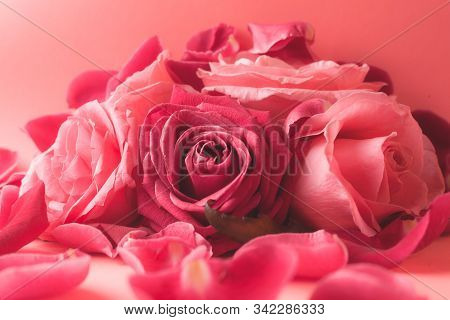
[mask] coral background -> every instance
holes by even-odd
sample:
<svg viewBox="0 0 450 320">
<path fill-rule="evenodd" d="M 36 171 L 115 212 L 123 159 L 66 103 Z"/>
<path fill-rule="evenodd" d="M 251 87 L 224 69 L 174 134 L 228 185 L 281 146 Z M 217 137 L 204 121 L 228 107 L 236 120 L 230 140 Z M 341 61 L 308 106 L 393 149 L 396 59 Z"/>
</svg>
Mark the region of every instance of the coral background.
<svg viewBox="0 0 450 320">
<path fill-rule="evenodd" d="M 450 120 L 450 9 L 449 5 L 409 30 L 410 26 L 424 18 L 447 0 L 350 0 L 344 1 L 318 0 L 229 0 L 225 1 L 205 0 L 150 0 L 130 1 L 108 0 L 39 0 L 0 0 L 0 146 L 18 150 L 24 166 L 37 151 L 21 129 L 28 119 L 44 114 L 66 110 L 65 94 L 69 81 L 81 71 L 101 67 L 105 69 L 117 69 L 138 45 L 150 36 L 157 34 L 166 48 L 170 49 L 174 56 L 179 55 L 187 39 L 195 32 L 221 22 L 232 24 L 239 29 L 241 39 L 249 46 L 248 35 L 245 31 L 247 22 L 272 23 L 300 20 L 310 22 L 316 30 L 316 41 L 312 48 L 317 57 L 342 61 L 357 61 L 369 54 L 365 62 L 389 72 L 394 86 L 394 93 L 401 102 L 415 108 L 431 109 Z M 447 251 L 450 241 L 447 236 L 401 265 L 423 282 L 418 281 L 418 288 L 433 297 L 439 297 L 431 288 L 450 296 L 450 281 L 449 256 L 441 253 Z M 96 257 L 89 278 L 80 288 L 65 297 L 110 298 L 133 298 L 132 294 L 126 284 L 127 268 L 119 263 L 112 263 L 104 257 Z M 306 297 L 311 284 L 302 283 L 287 289 L 282 297 Z M 117 273 L 116 281 L 111 282 L 107 275 Z"/>
</svg>

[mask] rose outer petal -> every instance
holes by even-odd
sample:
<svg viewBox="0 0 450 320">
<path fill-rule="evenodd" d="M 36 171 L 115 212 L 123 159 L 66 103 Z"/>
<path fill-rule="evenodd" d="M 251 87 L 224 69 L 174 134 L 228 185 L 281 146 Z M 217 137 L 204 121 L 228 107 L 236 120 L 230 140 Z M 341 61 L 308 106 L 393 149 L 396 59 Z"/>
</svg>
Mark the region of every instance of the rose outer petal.
<svg viewBox="0 0 450 320">
<path fill-rule="evenodd" d="M 410 230 L 403 230 L 412 222 L 404 221 L 398 219 L 392 222 L 379 234 L 374 239 L 366 238 L 362 238 L 358 240 L 357 236 L 347 238 L 345 242 L 349 251 L 349 260 L 352 262 L 368 262 L 388 267 L 392 267 L 401 262 L 414 252 L 428 245 L 440 235 L 444 230 L 450 217 L 450 192 L 436 198 L 432 203 L 428 211 Z M 401 237 L 397 243 L 391 245 L 392 239 L 392 229 L 396 235 Z M 376 244 L 380 243 L 385 246 L 380 248 Z M 400 232 L 404 233 L 403 237 Z"/>
<path fill-rule="evenodd" d="M 257 247 L 271 244 L 277 247 L 282 247 L 287 249 L 291 255 L 297 258 L 297 263 L 295 276 L 299 278 L 305 278 L 318 279 L 332 272 L 337 270 L 346 265 L 348 258 L 347 250 L 343 242 L 335 235 L 322 230 L 312 233 L 287 233 L 267 235 L 256 238 L 247 243 L 237 251 L 235 256 L 238 257 L 243 254 L 248 250 Z"/>
<path fill-rule="evenodd" d="M 61 125 L 70 115 L 70 113 L 62 113 L 60 114 L 55 114 L 42 116 L 31 120 L 25 125 L 25 129 L 28 134 L 40 151 L 42 152 L 46 150 L 55 142 L 59 129 Z"/>
<path fill-rule="evenodd" d="M 425 297 L 416 293 L 413 285 L 404 275 L 400 275 L 375 265 L 367 264 L 354 264 L 342 269 L 328 276 L 321 280 L 311 296 L 311 300 L 411 300 L 424 299 Z"/>
<path fill-rule="evenodd" d="M 10 217 L 4 227 L 0 229 L 0 254 L 10 253 L 15 251 L 37 238 L 48 226 L 47 213 L 47 209 L 45 201 L 45 189 L 43 183 L 41 182 L 18 198 L 16 202 L 11 206 L 10 213 Z M 4 215 L 1 211 L 0 215 Z"/>
<path fill-rule="evenodd" d="M 45 298 L 66 292 L 72 289 L 81 283 L 87 276 L 89 270 L 90 256 L 80 253 L 68 253 L 51 255 L 43 254 L 15 253 L 1 256 L 0 261 L 0 299 L 34 299 Z"/>
</svg>

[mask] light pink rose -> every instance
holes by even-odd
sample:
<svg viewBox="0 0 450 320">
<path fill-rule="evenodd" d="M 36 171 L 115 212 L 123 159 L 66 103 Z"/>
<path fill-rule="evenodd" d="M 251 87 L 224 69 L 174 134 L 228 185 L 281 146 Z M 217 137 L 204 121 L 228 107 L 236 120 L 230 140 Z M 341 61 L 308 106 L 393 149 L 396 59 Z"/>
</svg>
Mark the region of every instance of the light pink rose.
<svg viewBox="0 0 450 320">
<path fill-rule="evenodd" d="M 384 253 L 380 256 L 358 252 L 360 248 L 350 247 L 350 259 L 380 263 L 384 255 L 392 261 L 402 260 L 430 239 L 439 235 L 443 229 L 443 222 L 448 213 L 444 206 L 450 206 L 445 198 L 433 200 L 444 191 L 444 182 L 433 146 L 423 134 L 419 126 L 412 116 L 409 107 L 399 104 L 393 99 L 381 93 L 356 93 L 340 100 L 321 114 L 319 108 L 320 100 L 308 101 L 296 108 L 288 118 L 287 127 L 291 130 L 290 134 L 297 142 L 297 155 L 302 162 L 303 173 L 297 178 L 291 212 L 312 228 L 331 230 L 340 233 L 347 239 L 365 247 L 369 245 L 379 248 Z M 406 219 L 421 221 L 409 233 L 397 230 L 406 227 Z M 428 213 L 421 217 L 430 206 Z"/>
<path fill-rule="evenodd" d="M 216 63 L 210 63 L 211 71 L 199 70 L 198 74 L 205 84 L 203 92 L 214 92 L 228 95 L 237 99 L 246 106 L 270 111 L 274 117 L 284 112 L 284 118 L 288 111 L 303 101 L 313 98 L 321 98 L 333 103 L 338 99 L 357 92 L 366 91 L 378 91 L 384 84 L 376 82 L 369 83 L 363 82 L 370 68 L 365 64 L 360 66 L 352 63 L 340 65 L 332 61 L 318 61 L 298 67 L 294 67 L 281 60 L 267 56 L 244 58 L 239 59 L 233 63 L 227 63 L 223 61 Z"/>
<path fill-rule="evenodd" d="M 50 225 L 47 233 L 57 226 L 66 223 L 99 223 L 128 224 L 136 218 L 136 204 L 135 177 L 138 160 L 138 137 L 139 127 L 148 111 L 156 104 L 169 100 L 173 84 L 165 68 L 166 53 L 162 53 L 150 66 L 128 78 L 123 84 L 119 86 L 105 102 L 91 101 L 76 110 L 60 127 L 54 145 L 33 160 L 21 188 L 21 195 L 32 189 L 41 181 L 45 184 L 45 197 L 48 209 L 48 218 Z"/>
</svg>

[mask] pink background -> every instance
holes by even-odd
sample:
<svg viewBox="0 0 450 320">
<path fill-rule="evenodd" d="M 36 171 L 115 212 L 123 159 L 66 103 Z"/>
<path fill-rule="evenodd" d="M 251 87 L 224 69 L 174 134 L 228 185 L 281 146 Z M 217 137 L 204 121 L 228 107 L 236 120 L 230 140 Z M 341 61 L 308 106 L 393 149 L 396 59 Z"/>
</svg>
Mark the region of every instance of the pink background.
<svg viewBox="0 0 450 320">
<path fill-rule="evenodd" d="M 23 0 L 1 0 L 6 4 L 104 69 L 118 68 L 138 45 L 151 35 L 158 34 L 164 46 L 178 57 L 190 34 L 221 22 L 236 25 L 248 47 L 249 43 L 245 31 L 247 22 L 269 23 L 302 20 L 309 22 L 315 27 L 317 38 L 312 50 L 321 58 L 342 61 L 357 61 L 428 14 L 446 1 L 442 0 L 356 0 L 340 1 L 264 0 L 229 0 L 225 1 L 195 0 L 186 1 L 164 0 L 132 1 L 102 0 L 27 1 Z M 28 119 L 47 113 L 66 111 L 65 93 L 69 81 L 82 70 L 96 68 L 91 63 L 0 3 L 0 146 L 18 150 L 25 165 L 37 151 L 21 129 Z M 394 85 L 394 92 L 402 102 L 416 108 L 429 108 L 450 120 L 450 7 L 448 5 L 427 20 L 413 28 L 374 54 L 364 62 L 389 71 Z M 416 281 L 418 288 L 432 297 L 438 297 L 425 283 L 450 297 L 450 263 L 448 253 L 450 237 L 438 241 L 429 248 L 406 261 L 401 266 L 424 282 Z M 130 268 L 96 256 L 88 280 L 79 288 L 64 297 L 117 298 L 133 298 L 132 293 L 125 283 Z M 297 283 L 284 290 L 283 297 L 306 298 L 313 284 Z M 112 273 L 115 281 L 109 281 Z"/>
</svg>

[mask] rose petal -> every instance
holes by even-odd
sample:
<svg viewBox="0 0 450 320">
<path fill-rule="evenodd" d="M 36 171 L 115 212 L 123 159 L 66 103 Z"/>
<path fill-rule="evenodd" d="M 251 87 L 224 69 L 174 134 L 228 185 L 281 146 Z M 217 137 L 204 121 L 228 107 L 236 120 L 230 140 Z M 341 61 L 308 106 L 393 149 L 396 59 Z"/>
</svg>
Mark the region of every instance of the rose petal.
<svg viewBox="0 0 450 320">
<path fill-rule="evenodd" d="M 67 247 L 79 249 L 88 253 L 102 253 L 110 257 L 114 257 L 117 255 L 116 248 L 121 241 L 127 236 L 134 233 L 137 236 L 143 236 L 148 234 L 148 232 L 141 229 L 134 228 L 117 225 L 99 224 L 90 225 L 73 223 L 57 226 L 52 232 L 52 236 L 56 239 L 55 240 Z"/>
<path fill-rule="evenodd" d="M 291 255 L 289 251 L 282 247 L 260 246 L 248 250 L 239 256 L 231 259 L 215 259 L 207 260 L 198 257 L 194 254 L 186 258 L 180 267 L 158 272 L 132 276 L 130 280 L 132 286 L 138 295 L 143 298 L 162 299 L 255 299 L 273 299 L 277 297 L 281 289 L 293 276 L 296 263 L 296 258 Z M 270 252 L 271 258 L 267 259 L 267 252 Z"/>
<path fill-rule="evenodd" d="M 0 148 L 0 185 L 8 179 L 16 167 L 18 162 L 18 158 L 17 153 L 4 148 Z"/>
<path fill-rule="evenodd" d="M 177 266 L 181 263 L 182 259 L 198 248 L 202 247 L 201 256 L 206 259 L 212 256 L 211 246 L 203 237 L 196 233 L 194 227 L 190 224 L 182 222 L 176 222 L 168 226 L 159 232 L 155 234 L 145 237 L 137 237 L 133 235 L 128 235 L 122 242 L 118 249 L 121 257 L 125 262 L 134 268 L 137 272 L 142 273 L 161 270 Z"/>
<path fill-rule="evenodd" d="M 396 266 L 414 252 L 428 245 L 441 234 L 444 230 L 450 217 L 450 192 L 436 198 L 431 204 L 426 214 L 416 222 L 407 220 L 396 219 L 382 231 L 378 235 L 373 238 L 362 237 L 361 235 L 355 235 L 352 237 L 345 233 L 342 234 L 349 251 L 349 260 L 352 262 L 368 262 L 390 267 Z"/>
<path fill-rule="evenodd" d="M 106 97 L 110 96 L 110 93 L 114 91 L 117 86 L 123 82 L 129 77 L 135 73 L 144 69 L 155 61 L 158 56 L 163 50 L 161 45 L 157 36 L 154 36 L 145 41 L 133 54 L 130 58 L 118 73 L 114 76 L 109 79 L 106 88 Z"/>
<path fill-rule="evenodd" d="M 290 251 L 292 256 L 297 257 L 297 264 L 295 276 L 301 278 L 307 278 L 318 279 L 346 265 L 348 257 L 347 250 L 343 242 L 335 235 L 322 230 L 312 233 L 287 233 L 272 235 L 267 235 L 256 238 L 247 243 L 238 250 L 235 255 L 236 257 L 244 253 L 251 248 L 267 245 L 273 245 L 277 247 L 283 247 Z"/>
<path fill-rule="evenodd" d="M 239 49 L 239 43 L 235 40 L 234 35 L 235 31 L 233 27 L 222 23 L 214 27 L 200 32 L 193 36 L 186 44 L 186 50 L 183 55 L 182 60 L 189 61 L 217 61 L 219 54 L 225 57 L 235 54 Z"/>
<path fill-rule="evenodd" d="M 42 152 L 46 150 L 55 142 L 59 129 L 61 125 L 70 115 L 70 113 L 63 113 L 57 114 L 48 115 L 36 118 L 31 120 L 25 125 L 25 129 L 28 134 L 40 151 Z"/>
<path fill-rule="evenodd" d="M 41 254 L 16 253 L 4 255 L 0 257 L 0 293 L 0 299 L 36 299 L 45 298 L 66 292 L 78 286 L 86 277 L 88 273 L 90 260 L 90 256 L 80 253 L 68 253 L 51 255 Z"/>
<path fill-rule="evenodd" d="M 424 299 L 425 297 L 416 293 L 413 285 L 404 275 L 400 275 L 375 265 L 367 264 L 357 264 L 355 265 L 350 265 L 322 279 L 312 294 L 311 299 L 316 300 L 411 300 Z"/>
<path fill-rule="evenodd" d="M 202 69 L 209 70 L 209 65 L 207 62 L 191 61 L 186 61 L 166 60 L 166 66 L 167 70 L 170 75 L 175 83 L 181 84 L 185 84 L 189 85 L 195 89 L 200 91 L 204 87 L 203 82 L 197 75 L 198 69 Z"/>
<path fill-rule="evenodd" d="M 0 254 L 3 254 L 16 251 L 25 245 L 34 240 L 48 227 L 47 213 L 47 209 L 45 201 L 45 189 L 43 183 L 40 183 L 18 198 L 16 202 L 11 206 L 9 222 L 0 230 Z"/>
<path fill-rule="evenodd" d="M 308 48 L 308 43 L 312 42 L 314 38 L 314 29 L 308 23 L 300 22 L 293 22 L 293 23 L 265 25 L 250 23 L 248 26 L 253 38 L 253 48 L 249 51 L 256 54 L 266 54 L 279 56 L 284 58 L 284 60 L 288 59 L 291 57 L 307 62 L 311 62 L 313 60 Z"/>
<path fill-rule="evenodd" d="M 117 73 L 117 71 L 111 70 L 107 71 L 103 70 L 91 70 L 82 73 L 73 79 L 68 88 L 66 99 L 70 108 L 77 108 L 92 100 L 97 100 L 101 102 L 105 100 L 106 88 L 109 79 Z"/>
</svg>

